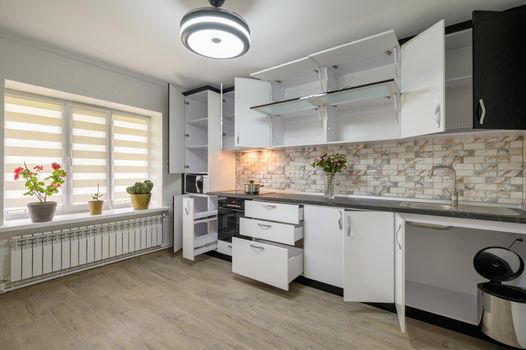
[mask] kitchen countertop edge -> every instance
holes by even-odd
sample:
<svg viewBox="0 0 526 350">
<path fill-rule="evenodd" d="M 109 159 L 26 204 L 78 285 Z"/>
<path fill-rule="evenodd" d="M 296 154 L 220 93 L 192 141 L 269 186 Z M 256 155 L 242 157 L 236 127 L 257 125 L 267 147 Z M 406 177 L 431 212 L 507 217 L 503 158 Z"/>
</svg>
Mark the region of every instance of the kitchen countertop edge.
<svg viewBox="0 0 526 350">
<path fill-rule="evenodd" d="M 333 200 L 329 200 L 322 196 L 316 195 L 277 192 L 275 193 L 265 193 L 258 195 L 253 195 L 223 191 L 208 192 L 207 194 L 211 195 L 241 198 L 264 201 L 273 201 L 287 203 L 294 203 L 312 205 L 319 205 L 339 207 L 343 207 L 347 209 L 353 209 L 383 211 L 448 217 L 505 222 L 526 224 L 526 212 L 520 209 L 512 208 L 521 214 L 514 216 L 510 216 L 475 213 L 471 213 L 456 211 L 437 210 L 405 207 L 400 205 L 404 200 L 389 200 L 362 198 L 342 197 L 337 197 Z"/>
</svg>

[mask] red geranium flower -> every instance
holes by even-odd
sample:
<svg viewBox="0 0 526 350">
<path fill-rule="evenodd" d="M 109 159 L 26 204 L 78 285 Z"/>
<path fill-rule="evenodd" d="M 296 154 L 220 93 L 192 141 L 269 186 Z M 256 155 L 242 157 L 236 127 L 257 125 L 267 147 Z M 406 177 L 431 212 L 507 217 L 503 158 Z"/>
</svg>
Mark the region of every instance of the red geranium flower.
<svg viewBox="0 0 526 350">
<path fill-rule="evenodd" d="M 59 170 L 61 167 L 58 163 L 54 162 L 51 164 L 51 165 L 54 170 Z"/>
<path fill-rule="evenodd" d="M 39 165 L 37 165 L 33 167 L 33 169 L 39 171 L 43 171 L 44 169 L 44 167 Z"/>
<path fill-rule="evenodd" d="M 14 169 L 14 179 L 17 180 L 20 178 L 20 174 L 24 169 L 21 167 L 17 167 L 19 168 Z"/>
</svg>

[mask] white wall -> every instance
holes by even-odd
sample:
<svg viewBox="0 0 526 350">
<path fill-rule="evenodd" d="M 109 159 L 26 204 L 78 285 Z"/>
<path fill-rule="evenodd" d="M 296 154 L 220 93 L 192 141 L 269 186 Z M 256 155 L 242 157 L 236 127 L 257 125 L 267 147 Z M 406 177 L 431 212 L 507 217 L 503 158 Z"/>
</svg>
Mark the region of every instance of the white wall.
<svg viewBox="0 0 526 350">
<path fill-rule="evenodd" d="M 163 117 L 162 123 L 164 160 L 162 165 L 163 171 L 162 192 L 164 205 L 172 205 L 172 196 L 179 193 L 181 188 L 179 175 L 168 174 L 167 160 L 168 154 L 168 83 L 158 81 L 74 54 L 17 36 L 7 32 L 0 31 L 0 113 L 1 119 L 0 135 L 2 154 L 3 148 L 4 130 L 3 126 L 4 102 L 4 87 L 6 79 L 88 97 L 140 108 L 161 113 Z M 0 173 L 4 173 L 3 162 L 0 162 Z M 171 242 L 171 235 L 165 238 L 165 243 Z M 3 193 L 3 180 L 0 184 L 0 193 Z"/>
</svg>

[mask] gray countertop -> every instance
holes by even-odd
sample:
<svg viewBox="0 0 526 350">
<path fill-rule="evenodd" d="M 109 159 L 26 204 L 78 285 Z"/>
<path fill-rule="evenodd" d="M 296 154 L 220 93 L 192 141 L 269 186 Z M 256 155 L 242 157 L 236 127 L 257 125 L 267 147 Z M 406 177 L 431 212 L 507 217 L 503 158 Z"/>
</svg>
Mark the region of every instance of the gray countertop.
<svg viewBox="0 0 526 350">
<path fill-rule="evenodd" d="M 501 215 L 497 213 L 485 213 L 463 212 L 460 208 L 455 210 L 437 210 L 426 208 L 417 208 L 400 205 L 407 201 L 401 200 L 389 200 L 366 198 L 338 197 L 331 200 L 326 199 L 324 196 L 308 194 L 286 193 L 282 192 L 270 193 L 265 193 L 258 195 L 249 195 L 242 193 L 231 191 L 225 191 L 223 192 L 210 192 L 207 194 L 212 195 L 269 201 L 293 203 L 316 205 L 323 205 L 366 210 L 387 211 L 405 213 L 451 217 L 518 223 L 526 223 L 526 213 L 524 210 L 513 208 L 519 215 Z"/>
</svg>

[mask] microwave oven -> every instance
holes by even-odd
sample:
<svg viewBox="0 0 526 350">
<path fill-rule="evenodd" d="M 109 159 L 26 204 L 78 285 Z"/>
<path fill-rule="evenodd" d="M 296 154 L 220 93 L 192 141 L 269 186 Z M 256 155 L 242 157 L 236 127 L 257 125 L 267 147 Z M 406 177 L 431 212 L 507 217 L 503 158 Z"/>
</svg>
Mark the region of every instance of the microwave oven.
<svg viewBox="0 0 526 350">
<path fill-rule="evenodd" d="M 183 189 L 183 193 L 195 193 L 200 194 L 207 193 L 209 189 L 208 184 L 208 175 L 204 174 L 184 174 Z"/>
</svg>

